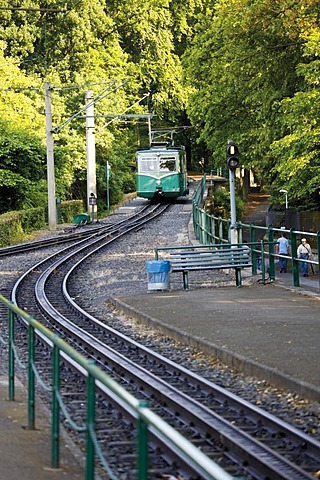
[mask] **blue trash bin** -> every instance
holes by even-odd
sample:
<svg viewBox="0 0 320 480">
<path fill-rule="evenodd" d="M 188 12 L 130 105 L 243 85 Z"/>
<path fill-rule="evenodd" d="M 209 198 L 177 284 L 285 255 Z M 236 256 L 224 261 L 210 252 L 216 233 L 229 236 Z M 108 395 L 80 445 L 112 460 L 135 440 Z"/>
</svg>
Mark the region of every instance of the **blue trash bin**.
<svg viewBox="0 0 320 480">
<path fill-rule="evenodd" d="M 170 268 L 170 261 L 146 261 L 146 268 L 148 279 L 148 290 L 165 290 L 170 288 L 170 274 L 169 276 Z"/>
</svg>

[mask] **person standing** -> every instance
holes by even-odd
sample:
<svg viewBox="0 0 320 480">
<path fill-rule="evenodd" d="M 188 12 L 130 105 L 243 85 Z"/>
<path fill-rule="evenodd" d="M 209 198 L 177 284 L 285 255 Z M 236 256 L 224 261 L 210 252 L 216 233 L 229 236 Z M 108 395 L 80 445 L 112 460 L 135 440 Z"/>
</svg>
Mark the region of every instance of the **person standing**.
<svg viewBox="0 0 320 480">
<path fill-rule="evenodd" d="M 300 259 L 309 259 L 311 252 L 311 248 L 310 246 L 307 242 L 306 238 L 302 238 L 301 240 L 301 244 L 299 246 L 297 250 L 297 257 Z M 306 262 L 300 262 L 301 264 L 301 271 L 304 277 L 308 276 L 308 263 Z"/>
<path fill-rule="evenodd" d="M 280 273 L 284 272 L 285 274 L 287 271 L 287 258 L 282 257 L 284 256 L 288 256 L 290 253 L 290 246 L 289 241 L 286 237 L 284 233 L 285 232 L 282 232 L 280 237 L 277 241 L 276 248 L 276 253 L 280 255 L 279 261 Z"/>
</svg>

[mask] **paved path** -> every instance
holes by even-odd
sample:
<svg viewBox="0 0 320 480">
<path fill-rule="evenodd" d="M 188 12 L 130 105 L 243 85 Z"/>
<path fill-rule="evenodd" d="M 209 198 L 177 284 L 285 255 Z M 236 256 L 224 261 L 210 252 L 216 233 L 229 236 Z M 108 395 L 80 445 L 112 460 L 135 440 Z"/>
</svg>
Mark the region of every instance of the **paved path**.
<svg viewBox="0 0 320 480">
<path fill-rule="evenodd" d="M 265 194 L 261 193 L 255 194 L 248 194 L 248 201 L 245 214 L 243 218 L 243 223 L 249 223 L 247 224 L 253 223 L 260 226 L 266 226 L 266 214 L 271 204 L 270 201 L 270 195 Z"/>
<path fill-rule="evenodd" d="M 8 401 L 8 378 L 3 376 L 0 379 L 0 450 L 1 454 L 0 467 L 0 480 L 84 480 L 84 460 L 78 449 L 73 447 L 72 442 L 61 433 L 60 451 L 61 455 L 61 469 L 51 469 L 51 441 L 50 414 L 38 399 L 36 403 L 36 430 L 28 430 L 27 400 L 25 387 L 17 380 L 15 387 L 15 401 Z"/>
</svg>

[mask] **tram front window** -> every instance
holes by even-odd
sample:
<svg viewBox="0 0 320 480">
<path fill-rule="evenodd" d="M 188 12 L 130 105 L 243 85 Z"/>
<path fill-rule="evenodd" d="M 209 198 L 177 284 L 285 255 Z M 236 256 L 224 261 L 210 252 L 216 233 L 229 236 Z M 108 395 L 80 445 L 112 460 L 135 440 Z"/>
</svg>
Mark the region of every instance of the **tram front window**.
<svg viewBox="0 0 320 480">
<path fill-rule="evenodd" d="M 162 158 L 161 160 L 160 158 L 160 163 L 159 167 L 160 171 L 175 171 L 176 169 L 176 164 L 175 159 L 167 158 Z"/>
<path fill-rule="evenodd" d="M 148 158 L 144 159 L 140 159 L 139 166 L 140 166 L 140 170 L 139 171 L 143 173 L 151 172 L 155 172 L 157 169 L 157 159 L 153 158 Z"/>
</svg>

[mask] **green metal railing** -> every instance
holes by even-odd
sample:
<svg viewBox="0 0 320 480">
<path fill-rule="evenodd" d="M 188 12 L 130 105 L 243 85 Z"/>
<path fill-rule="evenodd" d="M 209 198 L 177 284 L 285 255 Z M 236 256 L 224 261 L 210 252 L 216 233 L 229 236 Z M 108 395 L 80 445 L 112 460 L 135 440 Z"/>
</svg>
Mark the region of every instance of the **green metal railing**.
<svg viewBox="0 0 320 480">
<path fill-rule="evenodd" d="M 251 249 L 253 264 L 252 273 L 257 275 L 257 258 L 262 254 L 269 262 L 268 270 L 271 279 L 275 279 L 275 259 L 282 257 L 275 252 L 275 245 L 282 232 L 289 236 L 291 255 L 286 257 L 291 262 L 293 284 L 296 288 L 300 286 L 299 273 L 299 269 L 301 262 L 307 262 L 312 272 L 318 276 L 318 282 L 320 288 L 320 271 L 319 267 L 320 249 L 320 231 L 315 233 L 296 230 L 293 228 L 286 230 L 275 228 L 271 225 L 267 227 L 260 226 L 238 222 L 236 227 L 238 242 L 242 244 L 245 232 L 251 240 L 248 243 Z M 192 199 L 193 205 L 193 226 L 196 238 L 202 245 L 210 245 L 226 243 L 230 243 L 231 238 L 230 231 L 230 220 L 228 220 L 208 214 L 202 206 L 206 189 L 206 176 L 204 175 L 195 192 Z M 313 256 L 307 260 L 297 258 L 297 249 L 299 241 L 304 236 L 312 247 Z"/>
<path fill-rule="evenodd" d="M 96 398 L 96 383 L 99 382 L 126 404 L 133 412 L 137 420 L 137 480 L 148 480 L 148 433 L 151 428 L 159 434 L 166 443 L 181 452 L 190 463 L 200 468 L 201 474 L 205 479 L 220 480 L 232 480 L 233 477 L 228 474 L 202 452 L 165 422 L 149 408 L 146 401 L 139 401 L 113 380 L 97 366 L 93 360 L 89 360 L 78 352 L 59 337 L 0 294 L 0 302 L 8 308 L 8 388 L 9 400 L 14 400 L 15 394 L 15 363 L 18 359 L 14 336 L 16 315 L 21 318 L 28 324 L 28 358 L 27 362 L 28 380 L 28 429 L 35 429 L 35 412 L 36 408 L 35 393 L 36 379 L 41 383 L 41 379 L 35 363 L 36 344 L 35 340 L 37 334 L 41 334 L 52 343 L 52 387 L 46 389 L 51 391 L 52 397 L 51 420 L 51 468 L 59 468 L 60 454 L 59 450 L 60 434 L 60 418 L 62 413 L 68 419 L 69 425 L 78 431 L 86 432 L 86 459 L 85 480 L 94 480 L 95 468 L 95 459 L 97 455 L 110 479 L 115 480 L 119 477 L 112 471 L 102 452 L 95 432 L 96 412 L 95 408 Z M 67 409 L 62 400 L 60 393 L 60 362 L 62 353 L 74 361 L 85 370 L 87 376 L 86 401 L 86 421 L 84 426 L 77 426 L 68 415 Z M 1 322 L 3 329 L 4 321 Z"/>
</svg>

